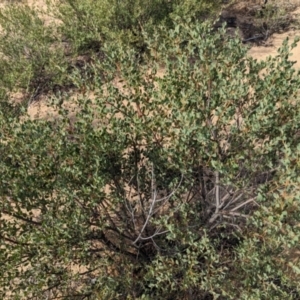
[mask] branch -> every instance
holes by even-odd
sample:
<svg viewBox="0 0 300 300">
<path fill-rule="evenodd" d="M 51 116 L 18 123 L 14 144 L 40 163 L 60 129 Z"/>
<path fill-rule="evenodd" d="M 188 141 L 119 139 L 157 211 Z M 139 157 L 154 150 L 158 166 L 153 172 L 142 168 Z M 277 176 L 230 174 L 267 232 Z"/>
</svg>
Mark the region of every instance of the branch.
<svg viewBox="0 0 300 300">
<path fill-rule="evenodd" d="M 140 240 L 141 236 L 145 229 L 152 215 L 153 210 L 156 200 L 157 192 L 155 188 L 154 190 L 154 168 L 152 163 L 152 178 L 151 185 L 152 201 L 147 217 L 145 222 L 141 230 L 141 231 L 136 239 L 133 243 L 134 244 L 135 244 Z"/>
<path fill-rule="evenodd" d="M 181 177 L 180 181 L 175 189 L 168 195 L 160 199 L 157 199 L 157 193 L 155 180 L 154 167 L 152 163 L 151 177 L 152 175 L 151 182 L 151 190 L 152 200 L 147 217 L 141 230 L 137 237 L 133 243 L 133 245 L 137 245 L 135 244 L 140 240 L 145 240 L 152 239 L 152 241 L 154 237 L 168 232 L 168 230 L 164 231 L 160 231 L 160 226 L 155 232 L 155 233 L 150 236 L 146 237 L 142 237 L 142 235 L 146 228 L 152 215 L 156 213 L 175 193 L 181 185 L 183 179 L 183 175 L 181 173 Z M 154 208 L 156 203 L 160 203 L 160 205 L 154 212 Z"/>
<path fill-rule="evenodd" d="M 219 178 L 219 172 L 217 172 L 215 173 L 216 179 L 216 184 L 215 182 L 216 186 L 216 208 L 215 213 L 217 214 L 219 212 L 220 206 L 220 193 Z"/>
<path fill-rule="evenodd" d="M 42 224 L 42 223 L 31 220 L 21 216 L 14 213 L 10 213 L 5 210 L 3 210 L 3 213 L 7 215 L 23 221 L 29 223 L 33 225 L 41 226 Z"/>
<path fill-rule="evenodd" d="M 257 206 L 258 204 L 259 203 L 255 202 L 256 197 L 252 197 L 254 198 L 249 199 L 246 201 L 242 203 L 236 207 L 231 210 L 231 212 L 233 212 L 237 210 L 242 207 L 251 202 L 254 202 Z"/>
<path fill-rule="evenodd" d="M 2 239 L 16 245 L 28 246 L 32 246 L 32 244 L 19 242 L 14 240 L 7 237 L 5 237 L 1 235 L 0 234 L 0 239 Z"/>
<path fill-rule="evenodd" d="M 215 207 L 216 205 L 215 211 L 212 217 L 210 218 L 209 223 L 213 223 L 215 221 L 219 214 L 220 204 L 220 192 L 219 177 L 219 173 L 217 170 L 215 173 L 216 179 L 215 186 L 216 184 L 215 201 Z"/>
</svg>

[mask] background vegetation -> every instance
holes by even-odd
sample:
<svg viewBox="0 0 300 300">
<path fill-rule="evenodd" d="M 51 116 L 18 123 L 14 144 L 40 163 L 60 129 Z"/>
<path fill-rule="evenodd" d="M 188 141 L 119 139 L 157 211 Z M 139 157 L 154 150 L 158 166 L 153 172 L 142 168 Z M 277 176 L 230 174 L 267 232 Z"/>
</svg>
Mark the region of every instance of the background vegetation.
<svg viewBox="0 0 300 300">
<path fill-rule="evenodd" d="M 0 67 L 7 73 L 1 77 L 0 142 L 0 210 L 1 214 L 0 231 L 0 295 L 2 299 L 261 299 L 299 299 L 299 235 L 299 129 L 300 107 L 298 102 L 300 78 L 289 58 L 290 49 L 296 45 L 284 42 L 276 57 L 259 62 L 247 56 L 247 49 L 238 37 L 229 37 L 223 28 L 217 30 L 203 17 L 212 7 L 205 1 L 156 2 L 140 1 L 107 2 L 79 1 L 60 1 L 55 7 L 50 2 L 47 23 L 43 17 L 44 11 L 16 5 L 1 11 L 2 39 L 0 43 Z M 30 118 L 24 105 L 33 102 L 41 92 L 54 115 L 45 118 Z M 18 106 L 11 103 L 13 92 L 24 92 L 24 102 Z"/>
</svg>

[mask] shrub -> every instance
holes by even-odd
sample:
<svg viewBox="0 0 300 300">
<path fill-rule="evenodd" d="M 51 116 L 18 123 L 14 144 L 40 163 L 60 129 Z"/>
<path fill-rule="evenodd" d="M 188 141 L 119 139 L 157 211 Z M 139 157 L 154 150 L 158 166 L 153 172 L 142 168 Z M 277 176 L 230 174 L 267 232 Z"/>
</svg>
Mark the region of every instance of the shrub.
<svg viewBox="0 0 300 300">
<path fill-rule="evenodd" d="M 61 28 L 63 34 L 71 43 L 74 50 L 80 53 L 85 53 L 91 51 L 100 51 L 104 42 L 110 41 L 114 43 L 121 42 L 133 46 L 139 51 L 145 50 L 145 42 L 143 36 L 143 32 L 153 32 L 154 28 L 160 25 L 164 25 L 170 28 L 174 17 L 189 18 L 197 19 L 201 16 L 207 17 L 221 7 L 221 1 L 198 1 L 192 0 L 180 1 L 158 0 L 152 1 L 146 0 L 130 1 L 132 0 L 120 1 L 116 0 L 110 1 L 103 0 L 99 1 L 86 0 L 82 1 L 77 1 L 63 0 L 58 7 L 56 14 L 57 18 L 61 20 L 63 24 Z"/>
<path fill-rule="evenodd" d="M 276 57 L 259 62 L 247 56 L 247 51 L 238 39 L 231 39 L 224 34 L 224 29 L 214 33 L 209 23 L 198 24 L 178 22 L 172 30 L 159 30 L 160 34 L 144 37 L 150 54 L 147 64 L 141 64 L 136 55 L 136 51 L 124 46 L 106 44 L 107 59 L 93 63 L 94 75 L 88 86 L 84 73 L 72 74 L 74 83 L 85 92 L 68 103 L 66 94 L 53 99 L 58 115 L 52 120 L 38 120 L 0 117 L 0 121 L 5 128 L 1 136 L 0 149 L 2 156 L 0 171 L 1 218 L 0 233 L 2 244 L 0 250 L 0 294 L 18 299 L 55 299 L 60 298 L 89 299 L 252 299 L 299 298 L 298 264 L 287 264 L 289 253 L 295 251 L 299 234 L 296 228 L 298 220 L 298 159 L 299 103 L 298 98 L 299 72 L 295 71 L 289 57 L 290 48 L 287 39 Z"/>
<path fill-rule="evenodd" d="M 39 93 L 49 90 L 55 85 L 62 85 L 66 84 L 66 79 L 68 75 L 66 71 L 67 67 L 67 62 L 64 56 L 64 49 L 59 42 L 59 38 L 53 25 L 49 24 L 46 26 L 37 9 L 30 8 L 29 6 L 10 5 L 0 10 L 0 24 L 1 28 L 0 37 L 0 69 L 1 75 L 0 80 L 2 92 L 18 92 L 22 91 L 28 94 L 27 98 L 33 100 Z"/>
<path fill-rule="evenodd" d="M 296 23 L 296 19 L 295 21 L 290 13 L 296 9 L 296 5 L 292 3 L 276 1 L 272 1 L 266 5 L 263 9 L 257 12 L 254 21 L 255 26 L 260 29 L 261 33 L 264 35 L 266 39 L 274 33 L 279 32 L 286 31 L 291 25 Z"/>
<path fill-rule="evenodd" d="M 2 90 L 9 93 L 22 92 L 26 103 L 38 99 L 39 95 L 54 91 L 61 91 L 74 87 L 69 75 L 75 70 L 81 70 L 91 62 L 91 57 L 95 56 L 103 58 L 103 44 L 109 42 L 117 44 L 120 42 L 134 46 L 137 52 L 143 52 L 145 48 L 142 31 L 152 32 L 155 27 L 161 25 L 171 26 L 173 17 L 179 15 L 183 18 L 188 17 L 194 17 L 217 8 L 219 3 L 211 4 L 207 1 L 167 1 L 163 0 L 149 1 L 142 0 L 138 1 L 112 1 L 70 0 L 58 1 L 47 1 L 47 11 L 26 5 L 10 4 L 1 10 L 0 17 L 0 70 L 1 74 L 0 81 Z"/>
</svg>

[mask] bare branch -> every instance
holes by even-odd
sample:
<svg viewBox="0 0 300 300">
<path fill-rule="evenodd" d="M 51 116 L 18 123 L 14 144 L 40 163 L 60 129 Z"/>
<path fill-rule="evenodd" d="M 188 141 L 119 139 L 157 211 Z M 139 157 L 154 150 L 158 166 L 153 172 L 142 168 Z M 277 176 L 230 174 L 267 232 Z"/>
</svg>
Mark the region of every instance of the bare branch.
<svg viewBox="0 0 300 300">
<path fill-rule="evenodd" d="M 255 197 L 252 198 L 242 203 L 236 207 L 231 210 L 231 212 L 233 212 L 237 210 L 242 207 L 251 202 L 255 202 L 253 201 L 257 198 Z M 256 201 L 255 203 L 257 204 Z"/>
<path fill-rule="evenodd" d="M 151 172 L 151 193 L 152 197 L 150 207 L 148 212 L 147 217 L 140 232 L 137 237 L 133 243 L 134 246 L 139 240 L 147 240 L 152 239 L 152 241 L 154 237 L 168 232 L 168 230 L 162 231 L 160 231 L 161 227 L 157 228 L 157 229 L 154 234 L 151 235 L 147 237 L 142 237 L 143 232 L 145 231 L 150 219 L 160 208 L 164 206 L 167 201 L 174 195 L 181 185 L 183 179 L 183 175 L 181 175 L 181 177 L 180 181 L 175 189 L 168 195 L 160 199 L 157 199 L 158 192 L 157 192 L 155 179 L 154 168 L 153 164 L 152 163 Z M 159 203 L 159 207 L 155 210 L 155 206 L 158 202 Z"/>
</svg>

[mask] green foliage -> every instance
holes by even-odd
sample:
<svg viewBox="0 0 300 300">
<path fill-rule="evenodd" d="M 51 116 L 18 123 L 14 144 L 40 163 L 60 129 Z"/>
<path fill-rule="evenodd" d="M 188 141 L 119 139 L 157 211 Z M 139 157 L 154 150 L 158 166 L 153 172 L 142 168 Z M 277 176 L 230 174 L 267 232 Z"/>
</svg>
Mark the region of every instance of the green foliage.
<svg viewBox="0 0 300 300">
<path fill-rule="evenodd" d="M 299 237 L 299 141 L 300 107 L 298 99 L 299 76 L 289 58 L 290 48 L 287 39 L 275 57 L 259 62 L 247 56 L 247 50 L 238 39 L 226 36 L 224 28 L 215 33 L 209 24 L 177 21 L 172 27 L 142 35 L 149 54 L 146 62 L 141 63 L 134 49 L 126 45 L 107 43 L 103 46 L 105 59 L 94 59 L 89 68 L 68 75 L 82 94 L 65 93 L 52 98 L 50 107 L 55 109 L 55 117 L 47 119 L 31 119 L 25 115 L 6 114 L 1 105 L 0 124 L 4 129 L 0 136 L 0 209 L 1 213 L 0 232 L 0 297 L 14 299 L 299 299 L 299 262 L 294 256 L 297 251 Z M 82 11 L 86 12 L 86 18 L 75 24 L 81 27 L 89 20 L 94 23 L 94 11 L 83 8 L 88 2 L 83 1 Z M 88 42 L 79 34 L 77 49 Z"/>
<path fill-rule="evenodd" d="M 50 91 L 65 90 L 74 86 L 69 74 L 76 70 L 80 70 L 90 62 L 92 56 L 103 57 L 103 43 L 110 43 L 116 44 L 120 42 L 134 46 L 137 52 L 142 52 L 146 50 L 143 32 L 153 32 L 154 28 L 165 24 L 169 29 L 172 25 L 172 19 L 177 16 L 184 18 L 197 18 L 202 14 L 214 11 L 221 5 L 218 1 L 213 5 L 207 3 L 211 1 L 172 1 L 162 0 L 150 1 L 146 0 L 134 1 L 104 0 L 100 1 L 86 0 L 65 0 L 61 1 L 47 1 L 47 10 L 40 9 L 16 3 L 12 3 L 1 9 L 0 16 L 0 79 L 1 89 L 6 92 L 22 92 L 28 102 L 36 100 L 40 94 L 44 94 Z"/>
<path fill-rule="evenodd" d="M 213 5 L 210 1 L 198 1 L 192 0 L 180 1 L 158 0 L 140 0 L 136 1 L 128 0 L 124 1 L 114 0 L 110 1 L 104 0 L 100 1 L 84 0 L 79 1 L 63 0 L 58 8 L 57 17 L 63 22 L 62 29 L 63 35 L 70 41 L 75 50 L 81 53 L 92 49 L 93 51 L 101 49 L 104 42 L 110 41 L 114 43 L 119 40 L 123 43 L 133 45 L 138 51 L 145 50 L 145 44 L 143 32 L 152 32 L 154 28 L 159 26 L 164 25 L 170 28 L 174 17 L 189 18 L 197 18 L 206 14 L 206 17 L 221 6 L 221 1 L 214 1 Z"/>
<path fill-rule="evenodd" d="M 0 52 L 1 56 L 0 63 L 0 71 L 1 75 L 0 80 L 2 90 L 7 92 L 14 91 L 20 91 L 31 92 L 32 96 L 50 88 L 55 84 L 60 85 L 64 84 L 67 76 L 66 67 L 66 63 L 62 46 L 58 43 L 58 39 L 55 28 L 51 25 L 46 26 L 38 11 L 27 6 L 10 5 L 0 10 L 0 24 L 1 28 L 0 37 Z"/>
</svg>

